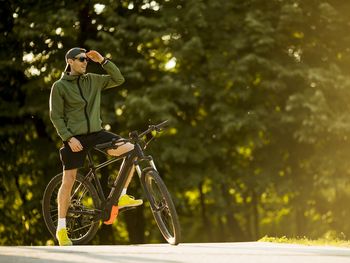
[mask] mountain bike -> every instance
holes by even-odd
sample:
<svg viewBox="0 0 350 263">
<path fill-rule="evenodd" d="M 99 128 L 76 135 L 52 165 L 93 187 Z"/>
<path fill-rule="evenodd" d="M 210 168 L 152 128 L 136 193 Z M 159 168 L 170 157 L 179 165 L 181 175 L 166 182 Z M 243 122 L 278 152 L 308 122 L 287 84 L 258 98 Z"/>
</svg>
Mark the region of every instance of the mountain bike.
<svg viewBox="0 0 350 263">
<path fill-rule="evenodd" d="M 169 244 L 176 245 L 180 242 L 180 226 L 177 213 L 173 202 L 171 196 L 158 172 L 152 157 L 153 156 L 145 155 L 144 151 L 157 132 L 161 132 L 167 125 L 167 120 L 157 125 L 150 125 L 147 130 L 140 134 L 136 131 L 129 133 L 129 139 L 113 140 L 109 142 L 96 145 L 94 149 L 107 155 L 106 150 L 111 149 L 115 149 L 122 144 L 129 142 L 134 144 L 133 150 L 117 157 L 112 157 L 101 163 L 95 165 L 93 159 L 91 151 L 88 152 L 88 170 L 86 174 L 78 173 L 72 189 L 71 199 L 66 218 L 68 234 L 74 245 L 87 244 L 95 235 L 98 230 L 101 221 L 105 224 L 113 224 L 118 214 L 123 208 L 119 211 L 117 203 L 130 171 L 135 166 L 138 175 L 146 198 L 149 202 L 152 213 L 162 235 Z M 42 205 L 42 209 L 43 215 L 47 228 L 55 239 L 55 236 L 58 218 L 57 199 L 58 191 L 60 187 L 62 179 L 62 172 L 51 179 L 46 188 L 43 196 Z M 99 179 L 96 173 L 98 170 L 122 159 L 123 159 L 118 175 L 112 183 L 109 195 L 105 196 Z M 151 133 L 151 139 L 147 139 L 146 135 L 150 136 Z"/>
</svg>

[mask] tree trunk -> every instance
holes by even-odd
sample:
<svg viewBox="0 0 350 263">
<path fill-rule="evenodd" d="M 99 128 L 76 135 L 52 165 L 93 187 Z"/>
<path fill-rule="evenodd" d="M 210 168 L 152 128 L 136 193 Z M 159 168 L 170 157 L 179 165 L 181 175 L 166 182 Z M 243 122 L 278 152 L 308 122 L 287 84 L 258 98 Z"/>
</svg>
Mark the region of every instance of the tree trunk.
<svg viewBox="0 0 350 263">
<path fill-rule="evenodd" d="M 206 207 L 205 202 L 205 197 L 203 191 L 203 182 L 201 182 L 198 186 L 198 188 L 200 195 L 201 217 L 202 215 L 202 227 L 205 232 L 207 236 L 207 240 L 210 241 L 213 239 L 213 235 L 211 230 L 212 228 L 210 221 L 207 215 Z"/>
<path fill-rule="evenodd" d="M 145 241 L 145 235 L 144 237 L 145 229 L 145 228 L 144 206 L 141 206 L 129 211 L 125 211 L 125 217 L 124 217 L 126 221 L 127 230 L 129 234 L 129 242 L 132 244 L 143 244 Z"/>
<path fill-rule="evenodd" d="M 257 194 L 253 189 L 252 191 L 252 201 L 253 219 L 253 231 L 254 239 L 257 240 L 258 240 L 260 236 L 259 223 L 259 219 L 258 202 L 258 198 Z"/>
<path fill-rule="evenodd" d="M 226 214 L 228 230 L 228 234 L 227 236 L 230 240 L 235 241 L 242 241 L 247 240 L 247 235 L 243 232 L 234 216 L 235 211 L 231 201 L 232 197 L 229 194 L 227 187 L 223 182 L 221 185 L 222 194 L 224 198 L 226 205 Z"/>
</svg>

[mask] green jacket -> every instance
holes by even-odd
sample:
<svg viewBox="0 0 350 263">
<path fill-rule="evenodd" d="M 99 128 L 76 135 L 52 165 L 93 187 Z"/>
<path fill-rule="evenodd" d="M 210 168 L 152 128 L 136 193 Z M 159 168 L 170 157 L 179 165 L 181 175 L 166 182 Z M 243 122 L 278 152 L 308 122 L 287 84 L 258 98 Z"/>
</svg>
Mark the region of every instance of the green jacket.
<svg viewBox="0 0 350 263">
<path fill-rule="evenodd" d="M 102 121 L 100 115 L 100 109 L 101 91 L 110 88 L 121 85 L 124 81 L 124 78 L 116 65 L 113 62 L 109 61 L 102 67 L 107 71 L 108 75 L 102 75 L 90 73 L 78 76 L 79 75 L 70 75 L 65 72 L 60 79 L 52 85 L 49 103 L 50 109 L 50 118 L 60 137 L 65 141 L 76 135 L 88 134 L 94 132 L 100 131 L 102 128 Z"/>
</svg>

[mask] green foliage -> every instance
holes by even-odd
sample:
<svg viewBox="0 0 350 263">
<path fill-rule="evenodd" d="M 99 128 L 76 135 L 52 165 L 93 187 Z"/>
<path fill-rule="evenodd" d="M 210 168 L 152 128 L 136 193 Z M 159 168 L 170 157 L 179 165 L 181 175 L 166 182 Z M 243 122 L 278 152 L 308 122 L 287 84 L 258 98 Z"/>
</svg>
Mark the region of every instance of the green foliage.
<svg viewBox="0 0 350 263">
<path fill-rule="evenodd" d="M 45 228 L 41 213 L 40 201 L 46 184 L 61 169 L 57 150 L 61 143 L 48 117 L 48 99 L 51 85 L 60 75 L 65 66 L 64 55 L 67 49 L 78 46 L 95 49 L 110 58 L 118 65 L 126 79 L 126 83 L 118 89 L 108 90 L 103 96 L 102 107 L 103 121 L 115 132 L 125 136 L 133 129 L 141 130 L 151 123 L 169 119 L 172 126 L 149 148 L 175 200 L 186 242 L 256 240 L 263 236 L 305 236 L 315 239 L 330 233 L 342 233 L 345 239 L 350 236 L 349 211 L 346 206 L 350 199 L 349 188 L 349 141 L 350 121 L 349 117 L 350 79 L 347 73 L 350 64 L 349 5 L 346 1 L 252 0 L 246 1 L 166 0 L 80 1 L 79 5 L 69 1 L 26 1 L 1 1 L 0 22 L 0 71 L 0 140 L 0 244 L 12 245 L 49 244 L 52 240 Z M 93 243 L 99 244 L 157 242 L 161 241 L 148 207 L 121 216 L 119 223 L 112 227 L 103 226 Z M 90 64 L 88 70 L 99 73 L 104 73 L 98 65 Z M 129 191 L 141 195 L 140 187 L 136 181 Z M 101 174 L 104 181 L 114 171 L 111 167 Z"/>
</svg>

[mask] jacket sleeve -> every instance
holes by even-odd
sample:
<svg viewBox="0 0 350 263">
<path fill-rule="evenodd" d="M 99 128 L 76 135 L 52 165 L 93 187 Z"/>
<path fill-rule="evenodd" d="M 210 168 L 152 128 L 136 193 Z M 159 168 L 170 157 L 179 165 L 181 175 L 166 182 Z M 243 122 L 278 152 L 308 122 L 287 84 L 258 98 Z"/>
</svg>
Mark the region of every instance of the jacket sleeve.
<svg viewBox="0 0 350 263">
<path fill-rule="evenodd" d="M 97 79 L 100 85 L 102 91 L 103 90 L 115 87 L 120 85 L 124 83 L 126 81 L 125 80 L 117 66 L 112 62 L 111 61 L 107 61 L 107 63 L 102 66 L 106 71 L 109 75 L 104 75 L 92 74 L 93 78 Z"/>
<path fill-rule="evenodd" d="M 66 141 L 73 136 L 69 131 L 67 128 L 65 119 L 64 108 L 64 99 L 62 95 L 60 92 L 58 85 L 54 84 L 53 84 L 50 95 L 49 104 L 49 109 L 50 117 L 51 121 L 56 129 L 57 132 L 63 141 Z"/>
</svg>

